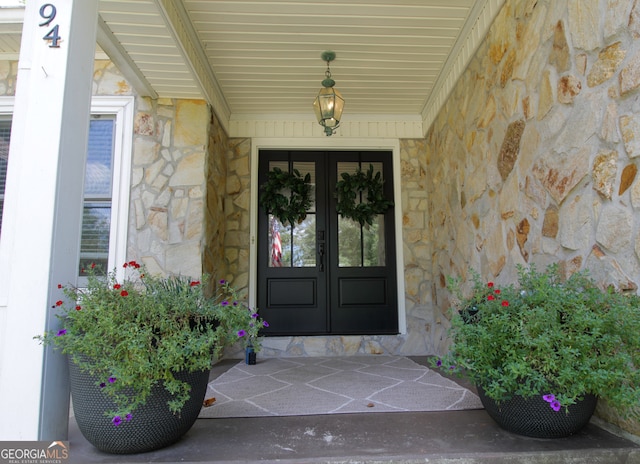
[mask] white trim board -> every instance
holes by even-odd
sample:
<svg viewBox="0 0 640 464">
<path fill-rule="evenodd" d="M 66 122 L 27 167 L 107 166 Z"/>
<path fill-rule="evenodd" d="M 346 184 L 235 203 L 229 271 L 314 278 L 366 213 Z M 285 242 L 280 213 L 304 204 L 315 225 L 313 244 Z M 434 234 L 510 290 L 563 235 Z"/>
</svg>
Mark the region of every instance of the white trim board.
<svg viewBox="0 0 640 464">
<path fill-rule="evenodd" d="M 249 279 L 249 303 L 251 307 L 256 307 L 257 301 L 257 235 L 258 205 L 257 194 L 259 190 L 258 179 L 258 154 L 261 149 L 275 149 L 292 150 L 296 149 L 319 150 L 387 150 L 392 152 L 395 215 L 394 219 L 396 242 L 396 272 L 397 288 L 398 328 L 400 334 L 407 334 L 405 296 L 403 247 L 402 238 L 402 208 L 401 185 L 400 148 L 398 139 L 369 138 L 359 139 L 329 138 L 321 144 L 316 140 L 306 139 L 252 138 L 251 166 L 250 235 L 250 249 L 249 258 L 250 262 Z"/>
</svg>

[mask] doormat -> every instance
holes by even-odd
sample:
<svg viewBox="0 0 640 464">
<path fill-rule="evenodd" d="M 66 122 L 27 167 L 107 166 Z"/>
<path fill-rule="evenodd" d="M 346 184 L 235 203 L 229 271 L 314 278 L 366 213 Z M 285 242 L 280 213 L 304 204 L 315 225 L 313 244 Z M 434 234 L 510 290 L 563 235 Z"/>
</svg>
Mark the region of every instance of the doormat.
<svg viewBox="0 0 640 464">
<path fill-rule="evenodd" d="M 260 359 L 256 365 L 248 365 L 241 361 L 209 384 L 200 418 L 214 418 L 311 415 L 349 413 L 433 411 L 447 411 L 483 408 L 479 398 L 472 392 L 432 370 L 420 365 L 405 357 L 391 356 L 351 356 L 343 357 L 275 358 Z"/>
</svg>

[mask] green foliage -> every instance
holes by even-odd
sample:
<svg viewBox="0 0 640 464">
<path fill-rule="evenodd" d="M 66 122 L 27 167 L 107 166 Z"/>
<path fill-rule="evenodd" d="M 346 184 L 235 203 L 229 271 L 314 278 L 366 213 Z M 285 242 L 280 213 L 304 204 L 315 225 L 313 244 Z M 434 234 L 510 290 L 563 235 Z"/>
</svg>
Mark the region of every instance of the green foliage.
<svg viewBox="0 0 640 464">
<path fill-rule="evenodd" d="M 261 187 L 262 194 L 259 199 L 259 205 L 269 214 L 275 216 L 281 223 L 285 224 L 289 223 L 293 226 L 300 223 L 306 218 L 307 212 L 312 205 L 310 177 L 309 172 L 303 178 L 298 170 L 294 169 L 292 173 L 282 170 L 277 167 L 267 173 L 267 180 Z"/>
<path fill-rule="evenodd" d="M 562 406 L 568 406 L 588 392 L 607 400 L 609 404 L 624 413 L 628 413 L 640 403 L 640 297 L 601 289 L 582 271 L 564 280 L 560 277 L 557 265 L 551 265 L 543 272 L 538 272 L 534 265 L 528 269 L 518 268 L 518 284 L 497 289 L 491 284 L 482 283 L 477 273 L 473 273 L 474 283 L 472 295 L 462 299 L 457 312 L 453 317 L 451 333 L 454 342 L 449 355 L 436 363 L 442 367 L 463 374 L 485 389 L 488 396 L 498 401 L 505 400 L 516 394 L 526 397 L 542 394 L 553 394 Z M 457 296 L 461 297 L 460 280 L 449 279 L 449 287 Z"/>
<path fill-rule="evenodd" d="M 373 224 L 373 219 L 376 215 L 384 213 L 389 207 L 393 206 L 393 202 L 385 198 L 384 193 L 384 182 L 379 171 L 374 174 L 374 166 L 370 164 L 366 173 L 359 169 L 356 173 L 350 174 L 345 172 L 341 174 L 342 179 L 336 183 L 335 194 L 337 201 L 336 210 L 342 217 L 351 219 L 357 222 L 362 226 L 366 224 L 369 226 Z M 366 192 L 364 199 L 360 197 Z"/>
<path fill-rule="evenodd" d="M 253 344 L 259 350 L 258 331 L 267 324 L 259 318 L 257 312 L 240 303 L 233 288 L 223 281 L 219 282 L 217 294 L 209 299 L 204 293 L 207 277 L 201 282 L 182 276 L 159 277 L 147 275 L 144 268 L 133 261 L 124 265 L 127 276 L 121 281 L 117 281 L 115 271 L 101 277 L 94 267 L 88 271 L 88 287 L 83 289 L 70 286 L 62 287 L 69 303 L 56 302 L 63 329 L 35 337 L 46 344 L 51 344 L 68 356 L 84 370 L 100 379 L 98 387 L 114 401 L 118 410 L 109 412 L 115 416 L 129 417 L 139 405 L 144 404 L 153 386 L 160 381 L 174 396 L 168 407 L 177 414 L 188 399 L 190 385 L 175 378 L 173 372 L 210 370 L 213 356 L 219 356 L 223 348 L 240 340 Z"/>
</svg>

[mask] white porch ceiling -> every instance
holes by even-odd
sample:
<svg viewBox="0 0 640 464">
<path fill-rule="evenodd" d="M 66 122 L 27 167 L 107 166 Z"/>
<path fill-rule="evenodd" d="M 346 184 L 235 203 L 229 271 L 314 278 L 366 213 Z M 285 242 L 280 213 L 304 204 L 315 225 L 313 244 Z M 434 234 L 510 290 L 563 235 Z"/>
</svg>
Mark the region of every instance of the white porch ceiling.
<svg viewBox="0 0 640 464">
<path fill-rule="evenodd" d="M 289 118 L 313 118 L 311 103 L 321 86 L 326 66 L 319 56 L 326 50 L 335 50 L 337 57 L 331 64 L 332 75 L 346 102 L 343 121 L 353 117 L 363 120 L 379 121 L 387 118 L 422 122 L 425 131 L 482 39 L 504 0 L 219 0 L 100 0 L 100 23 L 98 43 L 125 74 L 139 93 L 156 98 L 205 98 L 212 106 L 226 128 L 231 120 Z M 0 58 L 17 57 L 20 41 L 20 26 L 0 11 Z"/>
</svg>

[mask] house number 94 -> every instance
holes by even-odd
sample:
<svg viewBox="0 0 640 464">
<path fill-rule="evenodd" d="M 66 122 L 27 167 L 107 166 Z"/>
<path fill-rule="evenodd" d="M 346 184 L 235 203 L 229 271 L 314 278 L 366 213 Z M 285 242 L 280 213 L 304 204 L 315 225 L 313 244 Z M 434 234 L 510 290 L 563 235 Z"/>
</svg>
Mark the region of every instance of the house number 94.
<svg viewBox="0 0 640 464">
<path fill-rule="evenodd" d="M 40 16 L 45 20 L 38 25 L 41 27 L 46 27 L 50 26 L 54 19 L 56 15 L 57 11 L 55 6 L 51 3 L 47 3 L 42 5 L 39 11 Z M 59 48 L 59 41 L 62 39 L 59 35 L 59 25 L 56 24 L 43 36 L 43 40 L 50 41 L 49 47 L 54 48 Z"/>
</svg>

